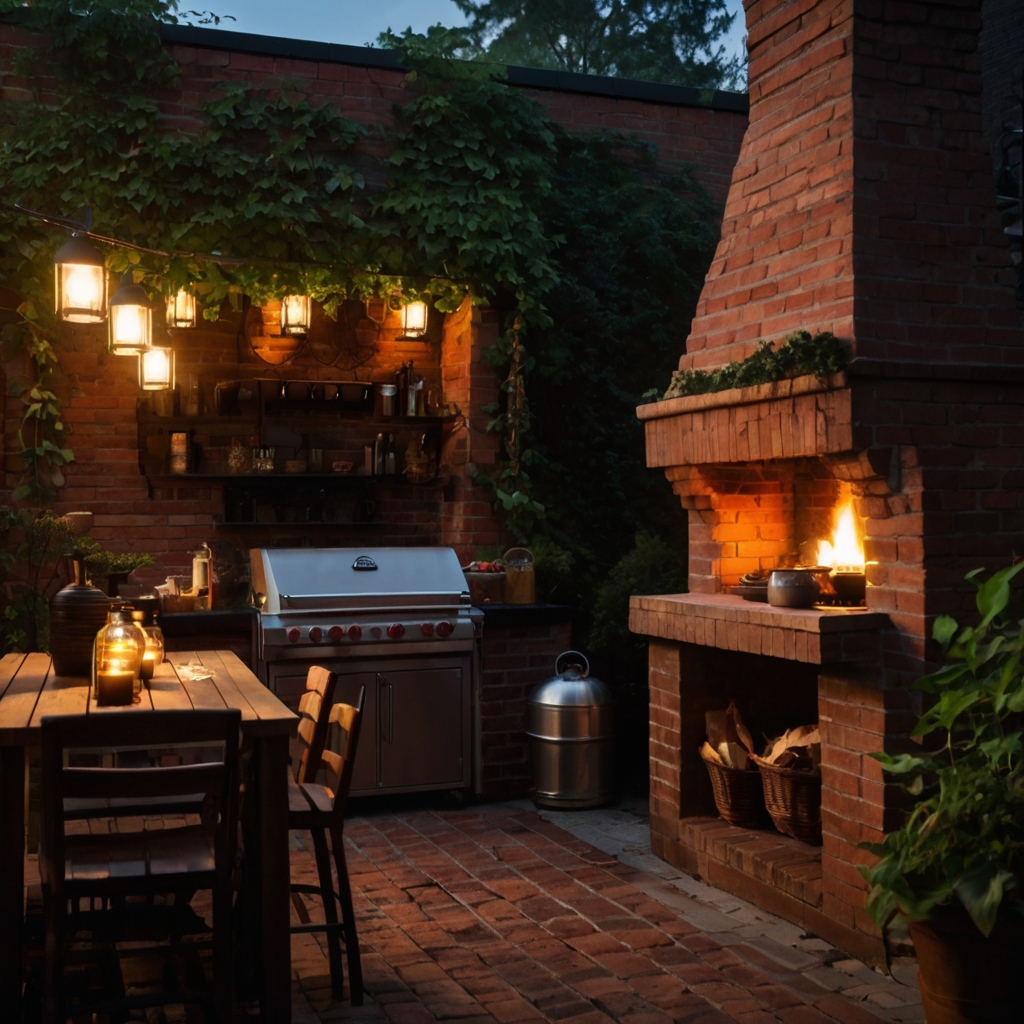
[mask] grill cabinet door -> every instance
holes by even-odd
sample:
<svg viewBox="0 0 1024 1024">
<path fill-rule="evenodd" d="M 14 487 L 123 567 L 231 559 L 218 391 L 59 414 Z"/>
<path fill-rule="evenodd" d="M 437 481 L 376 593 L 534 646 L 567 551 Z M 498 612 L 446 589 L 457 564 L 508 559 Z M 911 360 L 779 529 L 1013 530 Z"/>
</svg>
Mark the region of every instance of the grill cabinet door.
<svg viewBox="0 0 1024 1024">
<path fill-rule="evenodd" d="M 388 671 L 377 673 L 377 686 L 380 760 L 379 765 L 379 784 L 382 789 L 436 788 L 467 785 L 469 781 L 469 682 L 460 668 Z"/>
</svg>

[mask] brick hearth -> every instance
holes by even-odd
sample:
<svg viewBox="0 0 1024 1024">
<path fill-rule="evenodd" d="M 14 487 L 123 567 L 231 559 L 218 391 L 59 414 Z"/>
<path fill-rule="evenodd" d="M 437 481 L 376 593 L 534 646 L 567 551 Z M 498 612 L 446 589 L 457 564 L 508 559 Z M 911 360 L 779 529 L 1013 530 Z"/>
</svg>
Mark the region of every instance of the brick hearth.
<svg viewBox="0 0 1024 1024">
<path fill-rule="evenodd" d="M 981 124 L 980 0 L 876 5 L 825 0 L 745 0 L 750 53 L 751 119 L 730 189 L 718 252 L 705 284 L 680 368 L 721 366 L 795 329 L 830 330 L 850 347 L 851 361 L 843 373 L 651 403 L 637 410 L 646 430 L 648 467 L 663 469 L 689 518 L 689 592 L 684 595 L 632 598 L 631 629 L 650 638 L 652 847 L 662 856 L 803 925 L 865 959 L 882 959 L 883 939 L 864 910 L 865 886 L 856 868 L 870 857 L 859 844 L 878 841 L 901 820 L 900 793 L 885 785 L 872 751 L 904 751 L 920 705 L 912 684 L 931 664 L 930 624 L 939 613 L 970 615 L 974 599 L 962 578 L 971 568 L 1005 566 L 1024 546 L 1024 342 Z M 698 755 L 707 710 L 723 708 L 734 698 L 755 737 L 818 720 L 822 738 L 822 848 L 805 847 L 769 832 L 753 833 L 716 822 L 707 773 Z M 866 555 L 866 609 L 799 612 L 743 603 L 728 592 L 746 572 L 813 562 L 837 505 L 852 500 Z"/>
</svg>

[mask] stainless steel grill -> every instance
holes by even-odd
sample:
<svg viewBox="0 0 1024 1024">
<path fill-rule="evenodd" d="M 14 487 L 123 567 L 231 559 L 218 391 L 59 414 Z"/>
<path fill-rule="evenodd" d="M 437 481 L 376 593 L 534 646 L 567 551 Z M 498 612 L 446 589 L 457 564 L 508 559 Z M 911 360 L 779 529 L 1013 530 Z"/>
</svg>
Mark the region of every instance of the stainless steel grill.
<svg viewBox="0 0 1024 1024">
<path fill-rule="evenodd" d="M 252 577 L 260 612 L 258 647 L 260 676 L 281 699 L 294 708 L 304 688 L 306 671 L 311 664 L 320 664 L 339 674 L 337 700 L 354 702 L 361 687 L 366 687 L 365 716 L 353 781 L 353 794 L 467 787 L 473 783 L 475 729 L 472 717 L 478 674 L 478 641 L 483 615 L 471 607 L 467 585 L 454 549 L 433 547 L 252 549 Z"/>
</svg>

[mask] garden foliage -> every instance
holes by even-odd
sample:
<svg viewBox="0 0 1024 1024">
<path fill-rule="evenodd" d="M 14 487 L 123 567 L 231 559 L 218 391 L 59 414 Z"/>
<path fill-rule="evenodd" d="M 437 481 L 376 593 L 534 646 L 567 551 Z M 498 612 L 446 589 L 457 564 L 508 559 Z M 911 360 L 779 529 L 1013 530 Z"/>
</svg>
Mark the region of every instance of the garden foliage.
<svg viewBox="0 0 1024 1024">
<path fill-rule="evenodd" d="M 1011 580 L 1024 569 L 1022 562 L 982 579 L 978 569 L 966 577 L 977 590 L 976 602 L 981 621 L 972 626 L 960 626 L 951 616 L 938 616 L 932 634 L 945 653 L 945 665 L 916 684 L 931 704 L 912 732 L 931 748 L 924 753 L 874 754 L 884 768 L 915 800 L 904 826 L 868 848 L 882 859 L 874 867 L 860 869 L 871 887 L 867 908 L 881 926 L 898 911 L 912 921 L 928 918 L 937 908 L 958 901 L 984 935 L 989 935 L 1002 908 L 1012 905 L 1021 910 L 1024 861 L 1024 620 L 1011 591 Z"/>
</svg>

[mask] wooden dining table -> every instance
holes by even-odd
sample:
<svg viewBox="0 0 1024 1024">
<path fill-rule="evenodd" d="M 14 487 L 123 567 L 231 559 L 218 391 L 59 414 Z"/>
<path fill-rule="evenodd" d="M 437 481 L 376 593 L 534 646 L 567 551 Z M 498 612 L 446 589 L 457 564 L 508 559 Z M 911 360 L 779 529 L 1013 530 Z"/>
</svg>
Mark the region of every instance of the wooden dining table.
<svg viewBox="0 0 1024 1024">
<path fill-rule="evenodd" d="M 287 770 L 289 761 L 289 739 L 297 727 L 297 717 L 230 651 L 171 652 L 132 705 L 114 708 L 98 706 L 86 679 L 55 675 L 49 654 L 9 654 L 0 659 L 0 1022 L 19 1021 L 23 980 L 24 868 L 26 848 L 27 760 L 40 743 L 40 723 L 44 716 L 60 714 L 159 714 L 162 710 L 237 708 L 242 712 L 242 750 L 250 754 L 244 814 L 247 836 L 243 893 L 259 925 L 258 971 L 261 1019 L 274 1023 L 291 1021 L 291 995 Z M 201 671 L 188 670 L 188 665 L 203 666 Z M 208 671 L 209 679 L 194 678 Z"/>
</svg>

